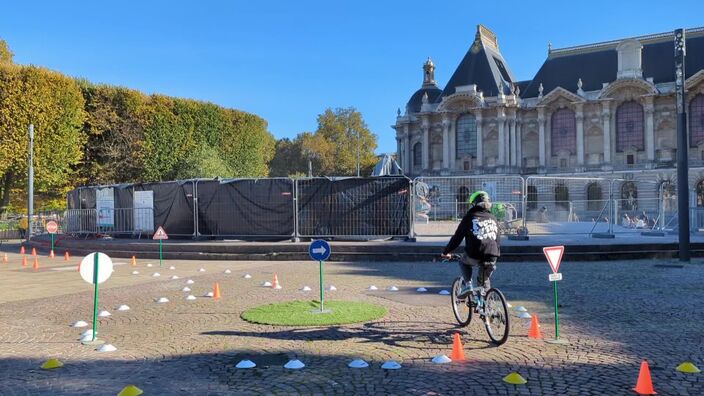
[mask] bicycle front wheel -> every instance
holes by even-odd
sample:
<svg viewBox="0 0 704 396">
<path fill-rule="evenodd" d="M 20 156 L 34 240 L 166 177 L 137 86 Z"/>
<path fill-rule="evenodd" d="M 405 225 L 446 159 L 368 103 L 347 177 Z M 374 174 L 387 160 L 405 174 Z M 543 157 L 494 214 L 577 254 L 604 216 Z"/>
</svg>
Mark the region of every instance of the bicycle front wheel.
<svg viewBox="0 0 704 396">
<path fill-rule="evenodd" d="M 453 312 L 456 319 L 459 324 L 464 327 L 468 325 L 471 321 L 472 309 L 469 297 L 461 298 L 457 297 L 462 289 L 463 280 L 462 277 L 458 277 L 453 283 L 452 287 L 451 298 Z"/>
<path fill-rule="evenodd" d="M 487 292 L 485 300 L 485 326 L 488 334 L 493 343 L 497 345 L 501 345 L 507 341 L 509 333 L 509 316 L 506 301 L 501 291 L 493 288 Z"/>
</svg>

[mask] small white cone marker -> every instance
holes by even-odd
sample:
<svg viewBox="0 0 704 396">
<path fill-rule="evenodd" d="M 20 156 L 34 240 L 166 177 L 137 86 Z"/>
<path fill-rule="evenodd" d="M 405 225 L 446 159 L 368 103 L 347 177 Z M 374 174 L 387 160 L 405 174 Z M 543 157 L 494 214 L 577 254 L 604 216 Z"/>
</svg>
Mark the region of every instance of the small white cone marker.
<svg viewBox="0 0 704 396">
<path fill-rule="evenodd" d="M 186 300 L 193 301 L 191 300 L 196 300 L 196 297 L 192 295 L 188 295 L 186 298 Z"/>
<path fill-rule="evenodd" d="M 130 307 L 126 305 L 123 304 L 123 305 L 118 306 L 117 309 L 119 311 L 126 311 L 130 310 Z"/>
<path fill-rule="evenodd" d="M 262 287 L 270 287 L 272 286 L 271 282 L 267 281 L 266 281 L 262 283 Z"/>
<path fill-rule="evenodd" d="M 160 303 L 166 303 L 170 301 L 165 297 L 161 297 L 155 302 Z"/>
<path fill-rule="evenodd" d="M 523 306 L 519 306 L 514 309 L 514 310 L 518 312 L 527 312 L 527 309 Z"/>
<path fill-rule="evenodd" d="M 448 357 L 445 355 L 438 355 L 432 359 L 432 362 L 436 364 L 443 364 L 452 362 L 452 360 Z"/>
<path fill-rule="evenodd" d="M 397 291 L 399 290 L 398 287 L 394 286 L 392 286 L 388 288 L 388 291 Z"/>
<path fill-rule="evenodd" d="M 171 278 L 171 280 L 176 280 L 180 278 L 176 275 L 173 275 Z"/>
<path fill-rule="evenodd" d="M 301 291 L 306 292 L 313 290 L 308 286 L 304 286 L 301 290 Z"/>
<path fill-rule="evenodd" d="M 87 336 L 92 337 L 93 333 L 93 331 L 92 329 L 88 329 L 84 331 L 84 332 L 80 334 L 80 337 L 85 337 Z"/>
<path fill-rule="evenodd" d="M 153 273 L 152 277 L 160 277 L 161 275 L 157 272 L 155 273 Z"/>
<path fill-rule="evenodd" d="M 149 262 L 146 266 L 148 267 L 152 267 L 153 265 L 150 263 Z"/>
<path fill-rule="evenodd" d="M 100 317 L 107 317 L 111 316 L 111 313 L 106 310 L 102 310 L 104 311 L 100 311 L 98 315 Z"/>
<path fill-rule="evenodd" d="M 427 292 L 427 289 L 424 287 L 420 287 L 416 289 L 417 292 L 422 293 Z"/>
<path fill-rule="evenodd" d="M 327 289 L 329 291 L 336 291 L 337 289 L 334 285 L 330 285 Z"/>
<path fill-rule="evenodd" d="M 200 272 L 205 272 L 205 269 L 203 268 L 201 268 L 197 271 Z"/>
<path fill-rule="evenodd" d="M 256 364 L 250 360 L 241 360 L 236 366 L 236 368 L 241 369 L 248 369 L 256 367 Z"/>
<path fill-rule="evenodd" d="M 378 288 L 374 285 L 370 285 L 368 289 L 368 290 L 373 291 L 378 290 Z"/>
<path fill-rule="evenodd" d="M 186 284 L 194 284 L 194 281 L 190 279 L 189 278 L 186 282 Z"/>
<path fill-rule="evenodd" d="M 382 364 L 381 368 L 383 369 L 390 370 L 396 370 L 401 368 L 401 366 L 398 362 L 391 360 L 392 361 L 388 361 Z"/>
<path fill-rule="evenodd" d="M 530 319 L 533 317 L 527 312 L 523 312 L 517 317 L 524 319 Z"/>
<path fill-rule="evenodd" d="M 104 344 L 97 349 L 97 351 L 102 353 L 105 352 L 113 352 L 117 350 L 118 349 L 111 344 Z"/>
<path fill-rule="evenodd" d="M 231 270 L 230 269 L 226 269 L 224 272 L 224 274 L 230 274 L 231 272 Z"/>
<path fill-rule="evenodd" d="M 283 368 L 290 369 L 301 369 L 306 366 L 305 365 L 305 364 L 299 360 L 295 359 L 297 360 L 291 360 L 283 366 L 285 367 Z"/>
<path fill-rule="evenodd" d="M 369 367 L 369 364 L 365 361 L 361 359 L 356 359 L 352 361 L 348 364 L 349 369 L 350 368 L 365 368 Z"/>
<path fill-rule="evenodd" d="M 245 279 L 250 279 L 253 277 L 249 274 L 246 274 L 242 277 Z"/>
<path fill-rule="evenodd" d="M 448 295 L 451 293 L 447 290 L 442 290 L 437 294 L 444 295 Z"/>
<path fill-rule="evenodd" d="M 74 322 L 71 326 L 71 327 L 78 328 L 86 327 L 89 325 L 84 321 L 80 320 L 76 322 Z"/>
<path fill-rule="evenodd" d="M 80 338 L 80 342 L 85 342 L 92 341 L 93 339 L 92 333 L 87 335 L 82 335 Z"/>
<path fill-rule="evenodd" d="M 175 266 L 171 266 L 170 265 L 169 270 L 175 270 L 176 269 Z"/>
<path fill-rule="evenodd" d="M 135 270 L 136 271 L 132 271 L 132 275 L 138 275 L 139 273 L 139 272 Z"/>
<path fill-rule="evenodd" d="M 189 292 L 192 290 L 187 286 L 183 288 L 182 291 L 183 292 Z"/>
<path fill-rule="evenodd" d="M 213 297 L 214 295 L 215 294 L 211 291 L 212 292 L 208 292 L 203 296 L 206 297 Z"/>
</svg>

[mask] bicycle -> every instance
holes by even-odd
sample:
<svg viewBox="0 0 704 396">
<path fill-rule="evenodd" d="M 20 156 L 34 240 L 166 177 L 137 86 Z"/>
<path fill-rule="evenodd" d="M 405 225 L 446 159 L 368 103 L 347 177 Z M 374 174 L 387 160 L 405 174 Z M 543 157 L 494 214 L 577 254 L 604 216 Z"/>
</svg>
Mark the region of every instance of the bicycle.
<svg viewBox="0 0 704 396">
<path fill-rule="evenodd" d="M 492 342 L 498 346 L 502 345 L 507 341 L 509 333 L 509 318 L 506 300 L 502 292 L 496 288 L 490 288 L 485 294 L 483 286 L 475 288 L 471 279 L 469 281 L 470 292 L 463 295 L 459 295 L 465 282 L 463 276 L 459 276 L 454 281 L 452 286 L 451 299 L 454 316 L 460 325 L 464 327 L 470 324 L 472 317 L 472 312 L 476 313 L 484 323 L 487 332 Z M 459 262 L 461 258 L 459 255 L 453 254 L 450 259 L 443 259 L 444 262 Z"/>
</svg>

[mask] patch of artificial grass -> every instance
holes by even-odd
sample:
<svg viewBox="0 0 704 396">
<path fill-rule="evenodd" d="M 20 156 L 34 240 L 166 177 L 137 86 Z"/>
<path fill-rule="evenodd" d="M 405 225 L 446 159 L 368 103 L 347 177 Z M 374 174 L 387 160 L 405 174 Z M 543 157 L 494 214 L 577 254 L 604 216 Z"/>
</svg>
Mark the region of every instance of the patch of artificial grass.
<svg viewBox="0 0 704 396">
<path fill-rule="evenodd" d="M 281 303 L 269 304 L 249 309 L 241 314 L 242 319 L 250 322 L 262 324 L 294 326 L 314 326 L 346 324 L 364 322 L 382 318 L 387 312 L 386 308 L 382 306 L 363 302 L 339 301 L 325 301 L 323 309 L 332 311 L 328 313 L 316 313 L 312 311 L 321 309 L 318 301 L 303 301 L 297 300 Z"/>
</svg>

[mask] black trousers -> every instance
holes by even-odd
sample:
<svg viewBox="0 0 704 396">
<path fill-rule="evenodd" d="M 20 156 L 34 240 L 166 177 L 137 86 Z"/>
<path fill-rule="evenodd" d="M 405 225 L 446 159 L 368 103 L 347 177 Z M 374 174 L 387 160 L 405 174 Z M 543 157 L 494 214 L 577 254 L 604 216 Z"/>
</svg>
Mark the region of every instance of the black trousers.
<svg viewBox="0 0 704 396">
<path fill-rule="evenodd" d="M 470 258 L 463 254 L 462 260 L 458 263 L 464 279 L 468 282 L 472 277 L 473 267 L 477 266 L 479 269 L 477 280 L 477 286 L 483 286 L 485 290 L 491 289 L 490 280 L 492 274 L 496 268 L 496 258 L 488 261 L 480 261 Z"/>
</svg>

